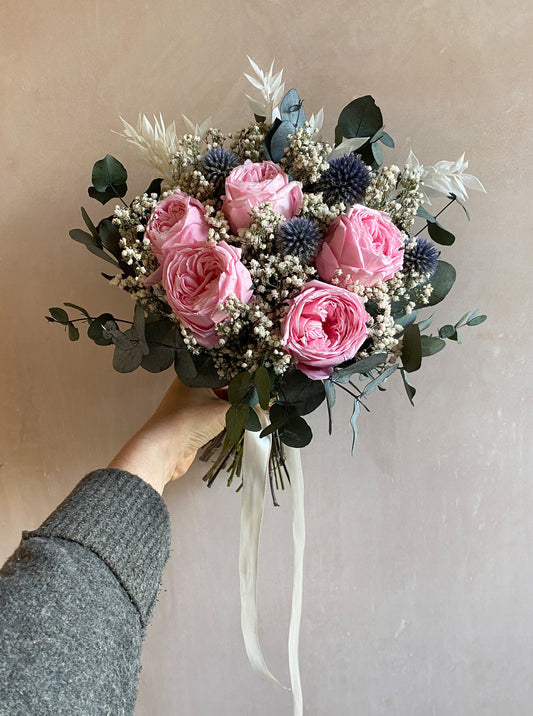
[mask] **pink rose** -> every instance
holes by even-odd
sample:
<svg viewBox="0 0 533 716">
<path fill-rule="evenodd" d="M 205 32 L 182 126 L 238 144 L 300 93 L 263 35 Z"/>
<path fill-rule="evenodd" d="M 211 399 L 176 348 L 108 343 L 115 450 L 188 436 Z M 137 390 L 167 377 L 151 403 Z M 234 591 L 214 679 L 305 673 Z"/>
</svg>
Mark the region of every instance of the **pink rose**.
<svg viewBox="0 0 533 716">
<path fill-rule="evenodd" d="M 193 243 L 207 240 L 209 227 L 204 217 L 205 209 L 201 202 L 180 191 L 175 191 L 158 203 L 152 212 L 144 236 L 150 240 L 152 251 L 162 265 L 165 255 L 170 247 L 178 243 Z"/>
<path fill-rule="evenodd" d="M 339 268 L 344 276 L 350 275 L 349 283 L 359 282 L 362 286 L 371 287 L 390 278 L 401 269 L 403 261 L 403 243 L 401 233 L 385 212 L 378 211 L 355 204 L 347 213 L 339 216 L 329 225 L 324 242 L 315 262 L 319 274 L 322 279 L 330 283 Z"/>
<path fill-rule="evenodd" d="M 290 301 L 290 306 L 282 327 L 282 342 L 286 350 L 296 361 L 296 367 L 310 378 L 315 380 L 327 378 L 331 374 L 333 367 L 354 357 L 367 335 L 367 328 L 365 324 L 370 318 L 360 297 L 343 288 L 314 280 L 306 284 L 298 295 Z"/>
<path fill-rule="evenodd" d="M 224 240 L 217 243 L 205 241 L 194 244 L 180 243 L 174 246 L 172 251 L 167 253 L 163 266 L 163 284 L 169 304 L 183 325 L 188 327 L 200 345 L 210 348 L 217 346 L 219 339 L 214 329 L 214 324 L 225 321 L 229 316 L 228 312 L 220 309 L 220 305 L 233 294 L 243 303 L 248 303 L 252 296 L 252 279 L 247 269 L 240 261 L 241 249 L 228 245 Z"/>
<path fill-rule="evenodd" d="M 297 214 L 301 206 L 303 199 L 301 184 L 295 181 L 291 181 L 278 165 L 271 161 L 256 163 L 246 160 L 244 164 L 238 166 L 232 170 L 225 182 L 225 196 L 223 196 L 223 211 L 229 222 L 232 231 L 236 233 L 238 229 L 248 227 L 251 222 L 250 209 L 264 202 L 271 202 L 275 211 L 289 219 Z"/>
</svg>

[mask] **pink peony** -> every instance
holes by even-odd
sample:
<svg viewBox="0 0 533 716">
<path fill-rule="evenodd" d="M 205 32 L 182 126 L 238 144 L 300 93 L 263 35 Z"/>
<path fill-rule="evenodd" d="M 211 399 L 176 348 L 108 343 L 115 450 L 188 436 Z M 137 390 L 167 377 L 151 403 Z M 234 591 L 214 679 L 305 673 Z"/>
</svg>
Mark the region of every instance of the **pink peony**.
<svg viewBox="0 0 533 716">
<path fill-rule="evenodd" d="M 275 211 L 290 219 L 298 213 L 303 200 L 301 184 L 295 181 L 291 181 L 278 165 L 271 161 L 256 163 L 246 160 L 244 164 L 233 169 L 227 178 L 225 184 L 225 196 L 223 196 L 223 211 L 234 234 L 240 228 L 248 227 L 251 222 L 250 209 L 264 202 L 271 202 Z"/>
<path fill-rule="evenodd" d="M 365 309 L 362 301 L 358 296 L 343 288 L 314 280 L 305 285 L 300 293 L 291 302 L 282 327 L 282 342 L 286 350 L 296 361 L 296 367 L 312 379 L 325 379 L 331 374 L 333 367 L 354 357 L 367 335 L 367 328 L 365 324 L 370 318 Z"/>
<path fill-rule="evenodd" d="M 359 282 L 362 286 L 371 287 L 390 278 L 401 269 L 403 261 L 403 243 L 401 233 L 385 212 L 378 211 L 355 204 L 347 213 L 339 216 L 330 223 L 324 242 L 315 262 L 319 274 L 322 279 L 329 282 L 334 278 L 336 270 L 340 269 L 350 283 Z"/>
<path fill-rule="evenodd" d="M 204 241 L 193 244 L 180 243 L 174 246 L 172 251 L 167 253 L 163 266 L 163 284 L 169 304 L 183 325 L 188 327 L 200 345 L 210 348 L 217 346 L 219 339 L 214 329 L 214 324 L 225 321 L 230 315 L 219 306 L 233 294 L 243 303 L 248 303 L 252 296 L 252 279 L 247 269 L 240 261 L 241 249 L 228 245 L 224 240 L 217 243 Z"/>
<path fill-rule="evenodd" d="M 193 243 L 207 240 L 209 227 L 204 217 L 205 209 L 201 202 L 180 191 L 175 191 L 158 203 L 152 212 L 146 230 L 145 235 L 150 241 L 152 251 L 162 265 L 166 254 L 170 247 L 178 243 Z"/>
</svg>

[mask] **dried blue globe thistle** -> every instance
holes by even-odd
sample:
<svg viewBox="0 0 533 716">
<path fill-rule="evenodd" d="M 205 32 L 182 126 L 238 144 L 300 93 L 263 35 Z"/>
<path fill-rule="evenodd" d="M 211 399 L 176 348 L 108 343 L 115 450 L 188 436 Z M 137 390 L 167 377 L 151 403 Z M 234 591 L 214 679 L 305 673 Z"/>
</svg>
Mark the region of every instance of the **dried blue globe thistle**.
<svg viewBox="0 0 533 716">
<path fill-rule="evenodd" d="M 207 180 L 213 184 L 218 195 L 224 191 L 225 180 L 232 170 L 241 163 L 238 158 L 233 152 L 219 147 L 215 147 L 207 152 L 200 160 L 202 171 Z"/>
<path fill-rule="evenodd" d="M 371 180 L 370 171 L 359 155 L 353 154 L 347 154 L 331 161 L 328 168 L 320 177 L 313 190 L 317 192 L 321 191 L 325 202 L 330 205 L 342 202 L 348 207 L 362 200 Z"/>
<path fill-rule="evenodd" d="M 290 220 L 280 225 L 276 228 L 274 246 L 275 250 L 283 256 L 290 255 L 296 256 L 300 260 L 302 264 L 310 264 L 317 255 L 323 240 L 323 235 L 318 226 L 308 219 L 300 217 L 295 217 Z"/>
<path fill-rule="evenodd" d="M 440 253 L 436 246 L 430 241 L 422 237 L 418 237 L 414 246 L 405 250 L 404 255 L 403 268 L 408 272 L 416 272 L 420 274 L 424 274 L 430 277 L 434 274 L 438 265 Z"/>
</svg>

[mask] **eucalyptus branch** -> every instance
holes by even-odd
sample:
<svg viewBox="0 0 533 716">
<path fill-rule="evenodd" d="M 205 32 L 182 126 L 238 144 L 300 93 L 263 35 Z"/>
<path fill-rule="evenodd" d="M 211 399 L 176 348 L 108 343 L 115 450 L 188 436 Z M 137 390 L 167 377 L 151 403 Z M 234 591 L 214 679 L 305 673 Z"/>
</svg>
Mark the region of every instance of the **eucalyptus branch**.
<svg viewBox="0 0 533 716">
<path fill-rule="evenodd" d="M 434 217 L 436 219 L 453 203 L 457 200 L 454 194 L 451 199 Z M 427 220 L 425 224 L 414 236 L 415 239 L 418 236 L 429 226 L 429 222 Z"/>
</svg>

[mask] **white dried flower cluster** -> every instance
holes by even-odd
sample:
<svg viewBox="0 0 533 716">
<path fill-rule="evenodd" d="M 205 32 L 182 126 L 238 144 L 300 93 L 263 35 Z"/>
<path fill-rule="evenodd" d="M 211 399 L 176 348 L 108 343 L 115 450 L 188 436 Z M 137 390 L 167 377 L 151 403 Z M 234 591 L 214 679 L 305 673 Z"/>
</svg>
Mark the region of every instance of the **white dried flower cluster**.
<svg viewBox="0 0 533 716">
<path fill-rule="evenodd" d="M 296 180 L 300 181 L 305 185 L 313 184 L 318 181 L 321 175 L 329 166 L 326 158 L 331 151 L 331 145 L 318 141 L 314 138 L 318 131 L 311 128 L 309 122 L 305 122 L 304 127 L 297 128 L 294 134 L 288 136 L 290 143 L 281 162 L 282 167 L 293 175 Z"/>
<path fill-rule="evenodd" d="M 224 241 L 228 242 L 232 240 L 231 230 L 228 222 L 222 210 L 216 211 L 213 206 L 206 206 L 206 211 L 205 218 L 210 227 L 208 235 L 208 239 L 214 241 L 224 240 Z"/>
<path fill-rule="evenodd" d="M 413 226 L 418 208 L 423 203 L 424 195 L 420 189 L 420 171 L 406 165 L 401 172 L 398 166 L 393 165 L 389 167 L 383 167 L 372 174 L 371 182 L 367 190 L 364 203 L 370 208 L 387 212 L 394 224 L 406 232 Z"/>
<path fill-rule="evenodd" d="M 300 216 L 307 218 L 313 221 L 323 230 L 338 216 L 346 210 L 346 206 L 342 203 L 332 205 L 324 204 L 322 192 L 318 193 L 305 193 L 302 205 L 300 212 Z"/>
<path fill-rule="evenodd" d="M 238 131 L 235 135 L 229 135 L 232 139 L 230 148 L 239 158 L 243 163 L 247 158 L 254 162 L 262 161 L 264 158 L 263 144 L 265 136 L 268 130 L 268 126 L 263 123 L 253 122 L 248 127 Z"/>
<path fill-rule="evenodd" d="M 258 252 L 273 252 L 273 247 L 275 230 L 280 223 L 286 221 L 285 217 L 274 210 L 270 202 L 265 202 L 251 208 L 252 221 L 248 228 L 239 230 L 239 244 L 243 250 L 243 253 L 253 255 Z"/>
<path fill-rule="evenodd" d="M 112 222 L 118 229 L 121 237 L 120 242 L 122 260 L 128 265 L 132 267 L 137 282 L 144 276 L 149 275 L 157 265 L 156 261 L 150 249 L 150 242 L 144 235 L 149 218 L 158 201 L 157 194 L 136 196 L 130 207 L 119 205 L 115 206 Z"/>
</svg>

